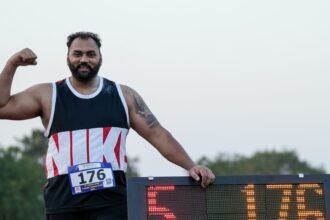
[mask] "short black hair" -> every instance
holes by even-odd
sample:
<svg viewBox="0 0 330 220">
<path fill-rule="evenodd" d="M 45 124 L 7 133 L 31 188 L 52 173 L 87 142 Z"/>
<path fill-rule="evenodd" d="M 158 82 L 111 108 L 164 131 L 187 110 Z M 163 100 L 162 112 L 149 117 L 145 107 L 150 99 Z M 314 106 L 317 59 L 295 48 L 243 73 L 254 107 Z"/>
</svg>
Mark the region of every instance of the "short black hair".
<svg viewBox="0 0 330 220">
<path fill-rule="evenodd" d="M 71 34 L 67 37 L 67 46 L 69 49 L 74 39 L 75 40 L 77 38 L 85 39 L 92 38 L 95 42 L 97 44 L 98 48 L 101 48 L 101 40 L 97 33 L 81 31 L 80 32 L 76 32 Z"/>
</svg>

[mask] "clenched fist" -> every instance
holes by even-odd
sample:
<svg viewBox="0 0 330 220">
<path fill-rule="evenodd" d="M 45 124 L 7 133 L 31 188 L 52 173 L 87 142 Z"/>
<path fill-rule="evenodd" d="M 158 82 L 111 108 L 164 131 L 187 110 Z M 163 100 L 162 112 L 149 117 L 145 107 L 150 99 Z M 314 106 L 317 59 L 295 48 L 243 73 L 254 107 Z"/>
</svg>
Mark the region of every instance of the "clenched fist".
<svg viewBox="0 0 330 220">
<path fill-rule="evenodd" d="M 28 48 L 26 48 L 14 54 L 8 61 L 10 64 L 16 67 L 20 66 L 35 65 L 37 64 L 37 60 L 36 62 L 37 57 L 35 53 L 30 49 Z"/>
</svg>

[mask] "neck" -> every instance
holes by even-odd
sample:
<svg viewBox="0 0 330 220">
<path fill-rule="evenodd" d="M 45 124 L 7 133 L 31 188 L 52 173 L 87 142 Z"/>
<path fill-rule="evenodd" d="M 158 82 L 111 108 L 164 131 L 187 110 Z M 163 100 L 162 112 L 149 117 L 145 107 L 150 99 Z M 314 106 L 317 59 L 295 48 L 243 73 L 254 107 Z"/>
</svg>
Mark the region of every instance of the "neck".
<svg viewBox="0 0 330 220">
<path fill-rule="evenodd" d="M 77 92 L 81 93 L 82 94 L 87 95 L 91 94 L 96 91 L 99 85 L 100 81 L 100 77 L 96 76 L 90 80 L 85 82 L 82 82 L 76 79 L 72 76 L 69 79 L 71 84 Z"/>
</svg>

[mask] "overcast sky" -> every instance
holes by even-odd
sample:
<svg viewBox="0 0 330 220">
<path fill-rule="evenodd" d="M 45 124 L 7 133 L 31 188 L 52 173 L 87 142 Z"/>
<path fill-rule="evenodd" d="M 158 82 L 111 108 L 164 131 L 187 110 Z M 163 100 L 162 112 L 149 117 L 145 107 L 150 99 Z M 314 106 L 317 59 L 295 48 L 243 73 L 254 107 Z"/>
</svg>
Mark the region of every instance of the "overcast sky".
<svg viewBox="0 0 330 220">
<path fill-rule="evenodd" d="M 0 48 L 0 64 L 2 68 L 11 55 L 22 48 L 29 47 L 38 55 L 38 66 L 19 68 L 15 77 L 12 90 L 16 92 L 23 90 L 37 83 L 56 81 L 70 75 L 66 62 L 66 37 L 73 32 L 84 30 L 96 32 L 102 39 L 103 66 L 100 71 L 100 75 L 130 86 L 140 93 L 150 108 L 159 120 L 182 144 L 194 160 L 204 156 L 212 158 L 220 152 L 250 155 L 258 150 L 271 149 L 295 149 L 301 158 L 316 166 L 322 165 L 330 171 L 330 24 L 330 0 L 278 0 L 274 1 L 256 0 L 166 0 L 161 1 L 155 0 L 124 1 L 106 0 L 89 1 L 85 0 L 61 0 L 53 1 L 35 0 L 25 1 L 13 0 L 1 2 L 0 25 L 1 29 Z M 140 158 L 139 170 L 142 175 L 155 176 L 186 175 L 182 169 L 167 162 L 150 145 L 131 130 L 127 142 L 128 156 Z M 15 143 L 15 139 L 29 134 L 32 128 L 42 128 L 40 119 L 23 121 L 0 121 L 0 142 L 3 147 Z"/>
</svg>

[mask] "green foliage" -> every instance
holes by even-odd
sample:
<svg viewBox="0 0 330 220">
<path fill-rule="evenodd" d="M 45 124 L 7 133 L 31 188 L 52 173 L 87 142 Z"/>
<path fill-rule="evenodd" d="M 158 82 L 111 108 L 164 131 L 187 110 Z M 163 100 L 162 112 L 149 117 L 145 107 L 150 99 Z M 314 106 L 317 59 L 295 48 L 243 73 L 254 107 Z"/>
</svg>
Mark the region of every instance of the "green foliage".
<svg viewBox="0 0 330 220">
<path fill-rule="evenodd" d="M 48 140 L 44 135 L 42 131 L 38 129 L 33 129 L 30 136 L 25 136 L 21 139 L 18 139 L 18 141 L 22 146 L 23 151 L 24 155 L 34 158 L 38 160 L 42 159 L 46 152 L 48 144 Z"/>
<path fill-rule="evenodd" d="M 5 220 L 38 220 L 44 219 L 44 206 L 42 194 L 42 187 L 45 181 L 44 173 L 43 167 L 34 159 L 28 156 L 24 155 L 22 150 L 18 147 L 12 146 L 5 150 L 0 148 L 0 201 L 0 219 Z"/>
<path fill-rule="evenodd" d="M 319 167 L 312 167 L 308 162 L 300 160 L 297 155 L 295 151 L 286 150 L 281 152 L 274 151 L 265 151 L 257 152 L 250 157 L 243 156 L 238 154 L 232 156 L 224 154 L 219 154 L 213 161 L 203 156 L 197 163 L 207 166 L 217 175 L 266 175 L 289 174 L 295 174 L 299 173 L 310 174 L 321 174 L 326 172 L 323 168 Z"/>
</svg>

